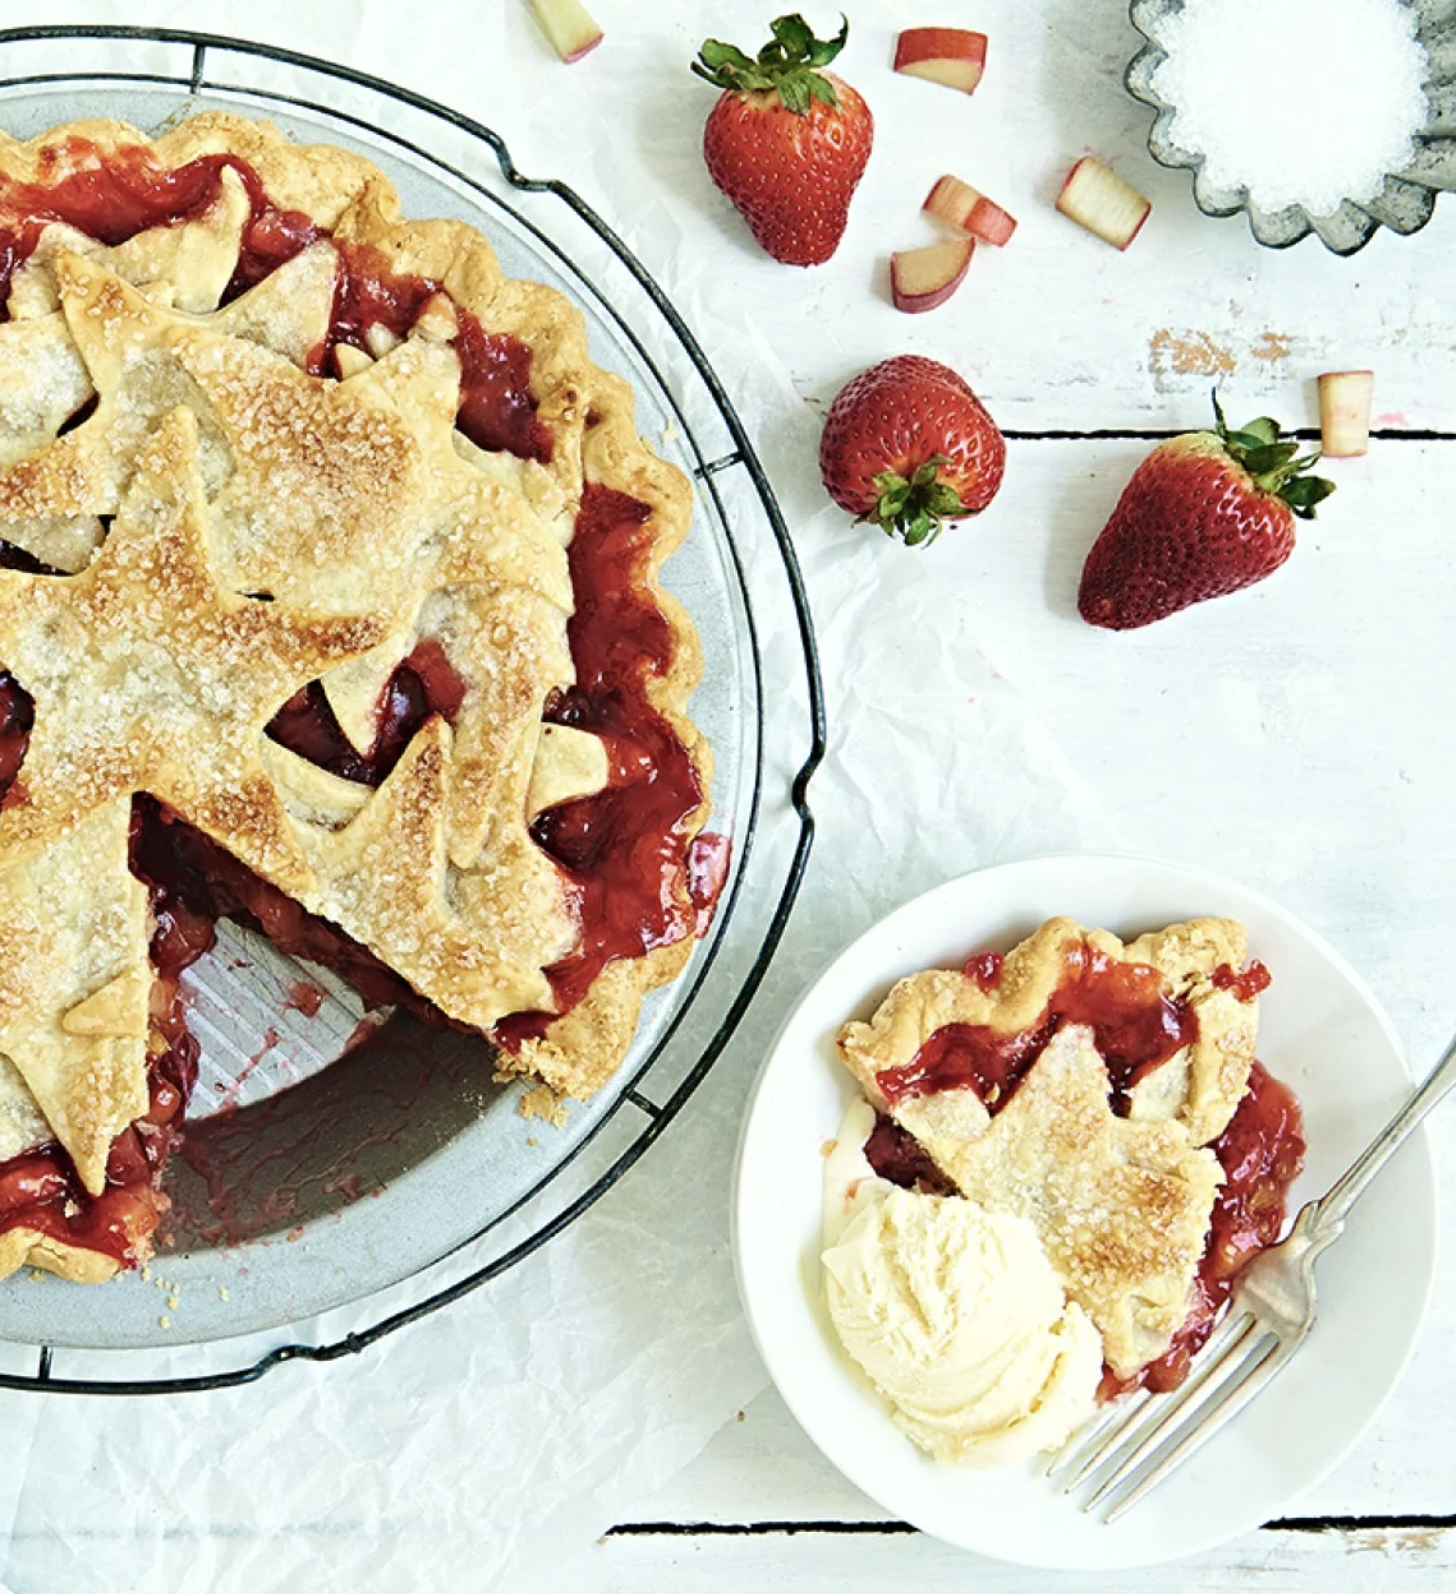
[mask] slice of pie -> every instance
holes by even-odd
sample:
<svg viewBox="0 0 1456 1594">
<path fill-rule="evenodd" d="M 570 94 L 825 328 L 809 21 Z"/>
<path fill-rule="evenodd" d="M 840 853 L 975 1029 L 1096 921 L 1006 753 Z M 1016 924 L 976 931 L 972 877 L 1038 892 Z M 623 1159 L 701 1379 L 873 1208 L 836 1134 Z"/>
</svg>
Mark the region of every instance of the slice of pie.
<svg viewBox="0 0 1456 1594">
<path fill-rule="evenodd" d="M 711 757 L 685 706 L 701 670 L 696 633 L 657 575 L 689 526 L 690 488 L 636 436 L 631 389 L 590 362 L 582 317 L 552 289 L 503 278 L 486 239 L 459 221 L 404 222 L 388 179 L 354 153 L 292 144 L 268 124 L 207 113 L 153 140 L 120 122 L 76 122 L 24 144 L 0 136 L 0 1115 L 0 1274 L 26 1262 L 89 1281 L 143 1258 L 165 1204 L 156 1183 L 180 1124 L 198 1058 L 177 993 L 180 972 L 207 948 L 220 915 L 259 927 L 282 949 L 335 967 L 373 1004 L 398 1003 L 491 1040 L 500 1069 L 584 1100 L 613 1074 L 630 1045 L 643 995 L 681 970 L 726 869 L 726 842 L 703 834 Z"/>
<path fill-rule="evenodd" d="M 929 970 L 899 981 L 867 1023 L 848 1023 L 839 1036 L 840 1055 L 881 1117 L 866 1152 L 880 1175 L 910 1186 L 958 1192 L 986 1209 L 1029 1219 L 1067 1292 L 1099 1329 L 1111 1382 L 1176 1382 L 1249 1254 L 1278 1237 L 1287 1188 L 1303 1164 L 1298 1105 L 1255 1061 L 1259 993 L 1269 982 L 1262 965 L 1248 961 L 1245 930 L 1234 921 L 1200 918 L 1129 942 L 1062 918 L 1048 921 L 1008 954 L 980 953 L 959 970 Z"/>
</svg>

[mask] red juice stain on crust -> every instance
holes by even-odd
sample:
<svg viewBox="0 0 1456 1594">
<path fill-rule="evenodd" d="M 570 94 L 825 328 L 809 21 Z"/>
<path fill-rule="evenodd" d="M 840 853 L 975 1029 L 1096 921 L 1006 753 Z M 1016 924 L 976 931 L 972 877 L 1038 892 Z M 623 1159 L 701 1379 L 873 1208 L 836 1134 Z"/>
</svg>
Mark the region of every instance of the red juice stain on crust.
<svg viewBox="0 0 1456 1594">
<path fill-rule="evenodd" d="M 981 989 L 988 992 L 996 988 L 1000 980 L 1004 964 L 1004 954 L 992 951 L 983 951 L 972 956 L 963 966 L 963 974 Z"/>
<path fill-rule="evenodd" d="M 699 911 L 690 893 L 686 861 L 688 828 L 702 805 L 703 789 L 689 751 L 668 721 L 651 705 L 647 684 L 668 673 L 673 655 L 672 627 L 631 575 L 643 566 L 651 551 L 650 507 L 624 494 L 588 484 L 569 553 L 574 588 L 580 597 L 567 631 L 578 680 L 547 706 L 546 720 L 595 732 L 606 742 L 611 770 L 606 789 L 542 813 L 531 829 L 534 837 L 577 881 L 580 891 L 581 941 L 576 952 L 548 972 L 561 1012 L 576 1004 L 607 963 L 676 942 L 695 932 Z M 497 1027 L 497 1037 L 509 1050 L 541 1035 L 555 1014 L 512 1015 Z"/>
<path fill-rule="evenodd" d="M 1222 964 L 1215 969 L 1211 977 L 1213 985 L 1218 988 L 1231 990 L 1239 1001 L 1248 1002 L 1268 988 L 1273 979 L 1267 968 L 1257 960 L 1252 960 L 1243 972 L 1236 972 L 1229 964 Z"/>
<path fill-rule="evenodd" d="M 890 1103 L 947 1089 L 972 1088 L 993 1113 L 1004 1105 L 1053 1035 L 1067 1023 L 1091 1026 L 1097 1048 L 1107 1065 L 1115 1106 L 1124 1107 L 1129 1091 L 1146 1075 L 1198 1038 L 1197 1018 L 1189 1004 L 1165 996 L 1160 973 L 1152 967 L 1113 959 L 1080 939 L 1063 947 L 1064 975 L 1037 1024 L 1019 1032 L 1003 1033 L 988 1025 L 950 1024 L 931 1034 L 909 1063 L 876 1074 L 877 1085 Z M 988 975 L 999 981 L 1000 967 L 971 960 L 966 973 L 980 985 Z"/>
<path fill-rule="evenodd" d="M 1257 1061 L 1251 1071 L 1248 1090 L 1228 1126 L 1212 1147 L 1224 1171 L 1224 1182 L 1217 1191 L 1211 1215 L 1209 1241 L 1195 1281 L 1193 1308 L 1166 1353 L 1130 1380 L 1118 1380 L 1108 1371 L 1098 1394 L 1104 1401 L 1143 1385 L 1158 1393 L 1176 1388 L 1185 1380 L 1192 1359 L 1207 1340 L 1234 1287 L 1239 1272 L 1254 1256 L 1277 1241 L 1286 1218 L 1289 1189 L 1303 1168 L 1306 1147 L 1299 1103 L 1291 1088 L 1272 1078 Z"/>
</svg>

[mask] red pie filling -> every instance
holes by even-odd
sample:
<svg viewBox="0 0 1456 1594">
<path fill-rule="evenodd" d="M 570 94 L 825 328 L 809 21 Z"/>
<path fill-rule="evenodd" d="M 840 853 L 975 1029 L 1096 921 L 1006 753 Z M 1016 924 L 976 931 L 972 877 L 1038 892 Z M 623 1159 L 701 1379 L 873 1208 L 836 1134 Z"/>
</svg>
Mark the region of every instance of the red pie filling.
<svg viewBox="0 0 1456 1594">
<path fill-rule="evenodd" d="M 342 732 L 320 682 L 312 682 L 288 701 L 268 725 L 266 734 L 286 748 L 340 778 L 377 788 L 392 771 L 415 734 L 434 713 L 453 723 L 464 697 L 466 688 L 436 640 L 421 640 L 388 680 L 378 708 L 374 743 L 366 754 L 358 751 Z"/>
<path fill-rule="evenodd" d="M 1106 1372 L 1099 1394 L 1105 1400 L 1144 1384 L 1158 1393 L 1176 1388 L 1186 1378 L 1191 1360 L 1207 1340 L 1217 1318 L 1229 1298 L 1237 1274 L 1259 1251 L 1277 1242 L 1286 1218 L 1288 1190 L 1302 1170 L 1305 1151 L 1300 1106 L 1293 1092 L 1256 1062 L 1251 1071 L 1248 1089 L 1227 1128 L 1212 1147 L 1226 1174 L 1214 1201 L 1208 1245 L 1195 1280 L 1193 1308 L 1165 1354 L 1129 1380 L 1121 1381 Z"/>
<path fill-rule="evenodd" d="M 1066 974 L 1035 1028 L 1005 1036 L 987 1026 L 949 1025 L 933 1033 L 908 1065 L 879 1072 L 875 1080 L 891 1104 L 944 1089 L 973 1088 L 993 1115 L 1006 1104 L 1053 1034 L 1065 1023 L 1090 1024 L 1107 1065 L 1114 1109 L 1126 1114 L 1130 1088 L 1198 1036 L 1197 1017 L 1187 1005 L 1164 997 L 1159 973 L 1151 967 L 1117 962 L 1079 942 L 1066 949 Z M 1209 1240 L 1196 1277 L 1191 1311 L 1166 1353 L 1127 1381 L 1105 1372 L 1099 1398 L 1112 1398 L 1142 1384 L 1160 1393 L 1181 1384 L 1230 1295 L 1237 1272 L 1257 1253 L 1277 1241 L 1286 1217 L 1288 1190 L 1303 1168 L 1305 1148 L 1299 1104 L 1292 1091 L 1254 1063 L 1246 1092 L 1227 1127 L 1212 1147 L 1225 1173 L 1211 1211 Z M 877 1174 L 897 1184 L 932 1194 L 954 1194 L 954 1187 L 909 1133 L 886 1114 L 879 1114 L 864 1153 Z M 1225 964 L 1214 972 L 1213 983 L 1247 1002 L 1270 985 L 1269 970 L 1255 960 L 1240 974 Z M 982 952 L 965 965 L 966 975 L 988 990 L 1000 980 L 1001 955 Z"/>
<path fill-rule="evenodd" d="M 702 785 L 688 750 L 669 721 L 652 706 L 648 687 L 667 673 L 672 661 L 672 631 L 666 619 L 630 576 L 644 572 L 651 550 L 648 506 L 603 486 L 587 485 L 568 556 L 578 603 L 567 630 L 577 679 L 546 706 L 545 719 L 601 735 L 608 750 L 610 777 L 604 791 L 549 809 L 531 827 L 536 842 L 574 876 L 580 886 L 581 940 L 575 952 L 547 972 L 561 1012 L 577 1004 L 607 963 L 677 942 L 694 933 L 712 905 L 701 893 L 719 888 L 726 873 L 726 837 L 700 838 L 696 884 L 689 866 L 689 831 L 703 801 Z M 553 1014 L 514 1014 L 497 1026 L 497 1037 L 509 1050 L 545 1032 Z"/>
<path fill-rule="evenodd" d="M 475 316 L 456 304 L 459 332 L 454 344 L 461 361 L 461 398 L 456 425 L 466 437 L 486 451 L 508 451 L 524 459 L 549 462 L 552 455 L 551 430 L 536 417 L 536 403 L 529 390 L 531 349 L 507 333 L 487 333 Z M 382 325 L 400 339 L 409 333 L 426 301 L 444 290 L 432 279 L 390 273 L 386 259 L 373 249 L 336 241 L 342 267 L 327 346 L 317 351 L 309 363 L 317 372 L 334 367 L 329 357 L 336 346 L 343 343 L 368 351 L 367 332 L 372 325 Z"/>
<path fill-rule="evenodd" d="M 935 1195 L 952 1195 L 957 1193 L 955 1186 L 913 1136 L 885 1113 L 877 1112 L 875 1124 L 864 1146 L 865 1157 L 877 1175 L 901 1187 Z"/>
<path fill-rule="evenodd" d="M 672 724 L 651 705 L 648 686 L 671 668 L 673 635 L 665 617 L 628 581 L 650 558 L 649 506 L 605 487 L 587 486 L 570 555 L 577 605 L 569 637 L 578 682 L 549 705 L 547 719 L 597 732 L 608 745 L 611 774 L 606 790 L 540 815 L 532 834 L 580 886 L 581 942 L 575 953 L 548 972 L 560 1012 L 579 1002 L 604 965 L 706 931 L 729 867 L 728 838 L 689 834 L 704 795 L 692 758 Z M 440 1017 L 368 950 L 252 873 L 211 840 L 145 796 L 134 802 L 132 868 L 150 889 L 155 926 L 150 954 L 158 975 L 155 1023 L 168 1045 L 151 1063 L 151 1108 L 115 1141 L 104 1195 L 87 1196 L 60 1147 L 49 1145 L 0 1165 L 0 1232 L 23 1225 L 127 1261 L 166 1205 L 155 1183 L 173 1142 L 196 1071 L 196 1047 L 184 1026 L 176 985 L 182 970 L 213 944 L 215 919 L 227 915 L 255 925 L 281 950 L 333 967 L 372 1005 L 401 1003 Z M 196 218 L 216 199 L 224 166 L 239 174 L 252 204 L 238 265 L 223 299 L 234 298 L 324 234 L 304 215 L 275 207 L 249 164 L 231 155 L 203 156 L 169 172 L 140 149 L 98 156 L 96 165 L 49 184 L 0 184 L 0 305 L 47 223 L 61 220 L 110 245 L 149 228 Z M 428 716 L 457 714 L 465 689 L 437 643 L 426 640 L 397 668 L 383 695 L 374 745 L 363 755 L 345 739 L 317 682 L 281 708 L 267 730 L 278 742 L 340 777 L 377 787 Z M 531 349 L 509 334 L 490 332 L 458 305 L 462 392 L 457 425 L 478 446 L 549 462 L 553 442 L 529 389 Z M 392 273 L 380 253 L 335 240 L 341 274 L 329 335 L 308 363 L 322 373 L 339 343 L 363 347 L 375 323 L 403 338 L 440 283 Z M 32 700 L 15 678 L 0 672 L 0 802 L 16 785 L 33 721 Z M 511 1048 L 545 1031 L 553 1013 L 507 1018 L 494 1038 Z M 45 571 L 21 551 L 0 543 L 0 565 Z M 71 140 L 64 151 L 73 159 L 91 152 L 85 140 Z"/>
<path fill-rule="evenodd" d="M 1214 970 L 1210 979 L 1215 987 L 1232 991 L 1239 1001 L 1249 1001 L 1269 987 L 1272 978 L 1267 968 L 1257 960 L 1252 960 L 1243 972 L 1235 971 L 1229 964 L 1222 964 Z"/>
<path fill-rule="evenodd" d="M 21 1227 L 77 1247 L 99 1252 L 124 1265 L 135 1259 L 135 1244 L 151 1235 L 168 1203 L 156 1184 L 179 1134 L 184 1110 L 196 1077 L 198 1048 L 185 1026 L 177 988 L 181 971 L 212 944 L 211 921 L 205 925 L 205 939 L 190 922 L 159 917 L 150 950 L 157 975 L 152 998 L 152 1026 L 164 1044 L 149 1057 L 149 1110 L 120 1133 L 110 1147 L 103 1193 L 93 1196 L 83 1186 L 66 1151 L 51 1142 L 0 1164 L 0 1234 Z M 0 745 L 7 745 L 15 724 L 7 702 L 0 702 L 6 712 L 0 723 Z"/>
<path fill-rule="evenodd" d="M 1187 1003 L 1163 995 L 1161 975 L 1153 967 L 1114 960 L 1081 940 L 1063 948 L 1064 975 L 1035 1027 L 1006 1035 L 986 1025 L 950 1024 L 932 1034 L 909 1063 L 877 1073 L 876 1082 L 890 1104 L 945 1089 L 974 1088 L 991 1111 L 1006 1103 L 1052 1036 L 1067 1023 L 1091 1025 L 1097 1047 L 1107 1064 L 1116 1108 L 1126 1113 L 1129 1092 L 1140 1080 L 1197 1038 L 1197 1018 Z M 981 954 L 970 960 L 966 973 L 985 989 L 993 988 L 1001 973 L 997 954 Z"/>
</svg>

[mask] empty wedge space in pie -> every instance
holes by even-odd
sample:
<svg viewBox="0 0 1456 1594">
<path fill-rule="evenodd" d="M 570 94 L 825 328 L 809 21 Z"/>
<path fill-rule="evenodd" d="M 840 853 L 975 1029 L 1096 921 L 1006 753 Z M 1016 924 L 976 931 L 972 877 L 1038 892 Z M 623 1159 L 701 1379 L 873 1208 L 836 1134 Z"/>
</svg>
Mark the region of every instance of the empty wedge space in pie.
<svg viewBox="0 0 1456 1594">
<path fill-rule="evenodd" d="M 282 950 L 334 967 L 371 1006 L 390 1003 L 488 1038 L 497 1070 L 585 1100 L 628 1053 L 644 993 L 680 972 L 726 871 L 726 842 L 705 834 L 711 754 L 686 712 L 701 660 L 691 621 L 658 583 L 659 566 L 688 531 L 690 489 L 637 438 L 630 386 L 590 363 L 581 315 L 551 288 L 503 278 L 486 238 L 459 221 L 402 221 L 394 188 L 372 164 L 339 148 L 295 146 L 266 123 L 205 113 L 153 140 L 120 122 L 75 122 L 25 144 L 0 136 L 0 226 L 7 242 L 0 355 L 0 1274 L 27 1262 L 87 1282 L 144 1259 L 167 1202 L 158 1181 L 184 1115 L 199 1056 L 177 985 L 225 915 L 260 929 Z"/>
<path fill-rule="evenodd" d="M 1179 1385 L 1227 1300 L 1239 1268 L 1278 1237 L 1305 1150 L 1298 1101 L 1256 1061 L 1259 997 L 1271 976 L 1248 952 L 1245 928 L 1231 919 L 1196 919 L 1128 942 L 1062 917 L 1048 921 L 1009 953 L 981 952 L 956 969 L 931 969 L 900 980 L 868 1020 L 843 1027 L 837 1051 L 860 1088 L 826 1164 L 823 1273 L 830 1314 L 848 1353 L 889 1401 L 901 1429 L 937 1459 L 975 1466 L 999 1465 L 1060 1446 L 1100 1404 L 1141 1386 L 1163 1391 Z"/>
</svg>

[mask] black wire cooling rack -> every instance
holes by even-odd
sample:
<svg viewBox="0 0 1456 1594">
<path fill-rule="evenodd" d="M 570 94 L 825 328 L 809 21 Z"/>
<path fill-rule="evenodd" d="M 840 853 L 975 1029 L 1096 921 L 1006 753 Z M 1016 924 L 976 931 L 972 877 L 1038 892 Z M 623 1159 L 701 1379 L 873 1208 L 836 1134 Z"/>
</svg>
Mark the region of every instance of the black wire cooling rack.
<svg viewBox="0 0 1456 1594">
<path fill-rule="evenodd" d="M 110 68 L 8 72 L 0 62 L 0 95 L 30 86 L 151 85 L 178 89 L 189 95 L 235 93 L 348 123 L 428 163 L 500 208 L 558 260 L 635 351 L 678 421 L 693 462 L 693 473 L 711 499 L 741 581 L 744 567 L 720 484 L 738 471 L 751 483 L 751 496 L 771 532 L 791 600 L 805 675 L 809 749 L 788 780 L 793 840 L 773 907 L 761 933 L 761 943 L 710 1038 L 663 1102 L 652 1102 L 638 1090 L 692 1004 L 722 941 L 707 950 L 678 1019 L 667 1029 L 614 1104 L 585 1138 L 510 1210 L 516 1211 L 539 1196 L 629 1100 L 644 1113 L 645 1124 L 609 1167 L 564 1206 L 501 1254 L 397 1311 L 325 1343 L 281 1342 L 243 1364 L 183 1376 L 61 1377 L 53 1347 L 37 1344 L 34 1372 L 0 1372 L 0 1388 L 120 1395 L 206 1391 L 254 1382 L 282 1363 L 297 1360 L 327 1362 L 349 1356 L 483 1286 L 541 1248 L 603 1196 L 662 1135 L 719 1057 L 749 1006 L 781 941 L 811 850 L 815 825 L 807 799 L 808 785 L 825 752 L 825 716 L 816 642 L 799 566 L 779 506 L 739 414 L 693 334 L 654 278 L 597 212 L 565 182 L 522 175 L 500 134 L 456 110 L 374 76 L 296 52 L 236 38 L 187 30 L 95 25 L 0 29 L 0 48 L 58 44 L 172 47 L 174 70 Z M 240 81 L 228 69 L 251 60 L 294 69 L 325 84 L 344 85 L 382 97 L 487 148 L 511 190 L 554 197 L 606 245 L 669 329 L 732 442 L 727 451 L 703 450 L 662 365 L 625 317 L 551 237 L 467 172 L 406 137 L 318 99 Z M 760 756 L 749 823 L 737 844 L 745 865 L 758 827 L 764 769 Z M 757 691 L 762 700 L 762 661 L 751 609 L 747 623 Z M 747 873 L 741 864 L 732 889 L 735 896 Z M 474 1239 L 510 1215 L 497 1213 Z M 731 898 L 720 907 L 726 921 L 735 906 Z"/>
</svg>

